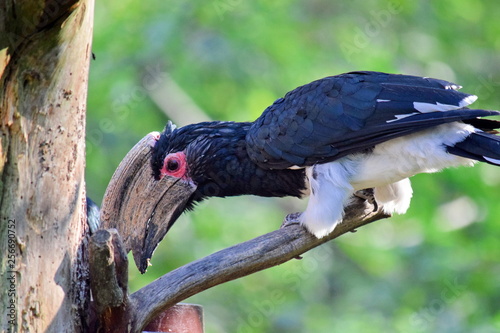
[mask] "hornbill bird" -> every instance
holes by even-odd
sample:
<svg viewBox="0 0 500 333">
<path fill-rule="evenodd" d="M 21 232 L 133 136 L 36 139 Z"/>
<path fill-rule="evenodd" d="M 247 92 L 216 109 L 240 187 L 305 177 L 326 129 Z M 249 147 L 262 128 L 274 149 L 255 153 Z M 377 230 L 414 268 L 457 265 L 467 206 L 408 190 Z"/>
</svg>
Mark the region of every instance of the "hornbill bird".
<svg viewBox="0 0 500 333">
<path fill-rule="evenodd" d="M 254 122 L 204 122 L 176 128 L 169 122 L 154 144 L 151 160 L 152 173 L 157 181 L 167 176 L 176 179 L 173 188 L 182 186 L 183 190 L 177 192 L 174 203 L 162 202 L 170 214 L 163 231 L 149 230 L 148 239 L 153 241 L 145 246 L 143 258 L 149 259 L 158 243 L 183 211 L 193 209 L 196 203 L 213 196 L 219 197 L 245 195 L 255 195 L 268 197 L 309 196 L 307 208 L 298 218 L 298 222 L 318 238 L 328 235 L 342 219 L 344 209 L 353 193 L 362 189 L 373 188 L 375 201 L 388 213 L 405 213 L 409 206 L 412 193 L 409 177 L 419 173 L 432 173 L 447 167 L 470 166 L 479 161 L 500 166 L 500 137 L 495 135 L 500 122 L 480 117 L 500 115 L 500 112 L 466 108 L 478 97 L 457 91 L 462 87 L 446 81 L 432 78 L 364 71 L 326 77 L 296 88 L 277 100 Z"/>
</svg>

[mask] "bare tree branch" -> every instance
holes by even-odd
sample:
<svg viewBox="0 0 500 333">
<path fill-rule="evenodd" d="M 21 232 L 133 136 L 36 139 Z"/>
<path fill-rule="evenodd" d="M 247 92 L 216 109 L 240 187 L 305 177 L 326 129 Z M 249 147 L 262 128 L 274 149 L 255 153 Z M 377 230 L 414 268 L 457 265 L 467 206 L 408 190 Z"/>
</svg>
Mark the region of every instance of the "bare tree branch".
<svg viewBox="0 0 500 333">
<path fill-rule="evenodd" d="M 146 90 L 149 96 L 152 100 L 165 115 L 179 126 L 183 126 L 192 123 L 211 120 L 204 110 L 199 107 L 193 100 L 177 83 L 167 72 L 158 72 L 147 70 L 143 80 L 148 79 L 156 84 L 154 84 Z"/>
<path fill-rule="evenodd" d="M 163 310 L 193 295 L 217 285 L 226 282 L 278 265 L 295 258 L 311 249 L 351 231 L 377 220 L 389 217 L 380 210 L 373 211 L 373 206 L 357 197 L 347 209 L 344 221 L 336 227 L 333 233 L 319 240 L 299 225 L 294 224 L 248 241 L 225 249 L 204 258 L 188 264 L 168 273 L 146 286 L 131 295 L 131 300 L 134 304 L 134 308 L 141 311 L 135 311 L 132 331 L 139 331 L 153 318 Z"/>
</svg>

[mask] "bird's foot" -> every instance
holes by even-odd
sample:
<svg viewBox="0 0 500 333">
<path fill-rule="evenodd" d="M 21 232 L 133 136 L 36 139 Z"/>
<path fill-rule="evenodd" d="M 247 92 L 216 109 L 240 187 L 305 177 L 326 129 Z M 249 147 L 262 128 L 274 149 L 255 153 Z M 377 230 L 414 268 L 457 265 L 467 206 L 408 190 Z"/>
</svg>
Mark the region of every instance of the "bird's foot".
<svg viewBox="0 0 500 333">
<path fill-rule="evenodd" d="M 280 229 L 288 226 L 296 224 L 300 224 L 300 218 L 302 214 L 302 212 L 296 212 L 294 213 L 288 214 L 284 219 L 280 227 Z"/>
<path fill-rule="evenodd" d="M 373 212 L 376 212 L 378 209 L 378 204 L 375 199 L 374 193 L 374 189 L 373 188 L 370 188 L 361 190 L 355 192 L 354 195 L 355 196 L 366 201 L 374 206 Z"/>
<path fill-rule="evenodd" d="M 302 214 L 302 212 L 295 212 L 297 213 L 292 213 L 287 215 L 284 219 L 280 227 L 280 229 L 283 228 L 293 225 L 298 224 L 300 225 L 300 217 Z M 299 260 L 302 259 L 302 256 L 298 255 L 300 256 L 297 256 L 294 258 Z"/>
</svg>

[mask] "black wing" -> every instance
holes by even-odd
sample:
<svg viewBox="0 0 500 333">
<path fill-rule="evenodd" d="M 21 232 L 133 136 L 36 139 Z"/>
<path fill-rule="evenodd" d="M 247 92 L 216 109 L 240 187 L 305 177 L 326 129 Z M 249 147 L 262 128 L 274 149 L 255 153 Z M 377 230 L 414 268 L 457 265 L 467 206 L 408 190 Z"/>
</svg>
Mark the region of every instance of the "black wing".
<svg viewBox="0 0 500 333">
<path fill-rule="evenodd" d="M 297 88 L 276 101 L 253 123 L 246 137 L 248 154 L 253 161 L 263 168 L 274 169 L 282 169 L 296 166 L 301 167 L 332 161 L 348 154 L 365 150 L 390 139 L 449 122 L 499 114 L 497 111 L 474 110 L 463 108 L 474 101 L 477 97 L 456 91 L 461 87 L 449 82 L 435 79 L 375 72 L 353 72 L 318 80 Z"/>
</svg>

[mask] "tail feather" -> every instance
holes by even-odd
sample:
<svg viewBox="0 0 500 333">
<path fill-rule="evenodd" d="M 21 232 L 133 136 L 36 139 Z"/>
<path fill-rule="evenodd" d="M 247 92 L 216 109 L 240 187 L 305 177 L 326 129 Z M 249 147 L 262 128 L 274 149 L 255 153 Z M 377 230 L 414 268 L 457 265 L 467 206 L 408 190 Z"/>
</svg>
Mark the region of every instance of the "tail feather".
<svg viewBox="0 0 500 333">
<path fill-rule="evenodd" d="M 499 134 L 498 129 L 500 129 L 500 121 L 496 120 L 480 118 L 473 118 L 469 119 L 461 120 L 465 123 L 469 124 L 482 131 L 495 134 Z"/>
<path fill-rule="evenodd" d="M 453 146 L 447 147 L 447 151 L 452 154 L 488 163 L 494 165 L 500 166 L 500 136 L 489 133 L 481 132 L 477 132 L 471 134 L 463 141 L 457 143 Z"/>
</svg>

